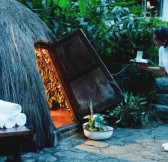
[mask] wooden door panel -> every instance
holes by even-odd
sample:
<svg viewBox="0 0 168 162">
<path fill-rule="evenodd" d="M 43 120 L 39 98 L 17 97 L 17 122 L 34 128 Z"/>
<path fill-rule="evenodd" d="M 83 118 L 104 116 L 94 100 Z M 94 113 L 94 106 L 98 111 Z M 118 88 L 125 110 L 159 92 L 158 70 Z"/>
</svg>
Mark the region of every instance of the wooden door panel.
<svg viewBox="0 0 168 162">
<path fill-rule="evenodd" d="M 115 81 L 103 63 L 90 43 L 86 37 L 82 30 L 77 30 L 77 31 L 67 36 L 55 44 L 55 51 L 54 58 L 64 85 L 64 87 L 68 96 L 76 116 L 80 120 L 82 120 L 83 116 L 89 114 L 88 104 L 89 100 L 93 102 L 93 106 L 94 112 L 98 112 L 107 108 L 119 102 L 123 99 L 123 95 L 120 89 Z"/>
<path fill-rule="evenodd" d="M 76 36 L 75 36 L 71 39 L 64 42 L 57 47 L 57 54 L 58 56 L 64 71 L 66 76 L 67 77 L 69 78 L 70 77 L 85 69 L 95 63 L 95 61 L 93 57 L 88 53 L 90 53 L 88 48 L 85 46 L 83 42 L 78 35 Z M 79 51 L 80 53 L 76 52 Z"/>
<path fill-rule="evenodd" d="M 82 76 L 77 79 L 71 83 L 71 87 L 74 94 L 78 103 L 79 107 L 77 110 L 78 112 L 78 116 L 82 117 L 83 116 L 87 115 L 89 113 L 88 106 L 88 101 L 92 101 L 92 102 L 94 106 L 94 112 L 98 112 L 106 108 L 108 108 L 107 107 L 111 101 L 118 101 L 118 95 L 116 95 L 116 93 L 118 90 L 117 86 L 114 86 L 115 82 L 112 87 L 110 83 L 114 81 L 109 82 L 109 81 L 103 72 L 100 68 L 94 69 L 96 70 L 91 71 L 85 75 Z"/>
</svg>

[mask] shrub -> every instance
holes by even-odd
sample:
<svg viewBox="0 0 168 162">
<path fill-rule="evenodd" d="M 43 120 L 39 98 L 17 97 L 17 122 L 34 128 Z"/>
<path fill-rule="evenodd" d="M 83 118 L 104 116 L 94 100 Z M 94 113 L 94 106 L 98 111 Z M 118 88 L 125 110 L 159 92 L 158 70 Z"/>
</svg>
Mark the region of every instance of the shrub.
<svg viewBox="0 0 168 162">
<path fill-rule="evenodd" d="M 152 40 L 153 30 L 161 26 L 168 26 L 168 22 L 165 22 L 158 18 L 152 17 L 143 17 L 144 11 L 137 5 L 142 3 L 141 1 L 131 0 L 125 0 L 121 2 L 120 0 L 103 0 L 99 1 L 93 0 L 79 0 L 75 1 L 69 0 L 68 1 L 50 0 L 45 1 L 41 0 L 37 1 L 23 0 L 17 0 L 24 4 L 37 14 L 38 16 L 46 22 L 49 27 L 55 34 L 58 39 L 60 39 L 75 29 L 82 28 L 85 33 L 93 46 L 111 73 L 115 73 L 122 69 L 123 65 L 128 64 L 130 59 L 135 58 L 137 50 L 143 50 L 144 54 L 144 58 L 150 58 L 157 66 L 158 62 L 158 49 L 155 48 Z M 120 82 L 124 90 L 130 90 L 134 92 L 143 92 L 147 90 L 153 91 L 153 87 L 149 85 L 153 85 L 154 78 L 152 78 L 151 74 L 138 70 L 134 68 L 129 68 L 129 70 L 123 73 L 124 77 L 116 76 L 117 82 Z M 134 79 L 140 83 L 145 83 L 143 84 L 138 84 L 138 88 L 133 81 Z M 143 78 L 145 73 L 145 79 Z M 147 86 L 144 86 L 147 82 Z M 126 80 L 122 79 L 125 78 Z M 150 87 L 151 89 L 147 88 Z"/>
<path fill-rule="evenodd" d="M 144 121 L 146 121 L 148 122 L 151 116 L 148 106 L 147 99 L 141 95 L 133 95 L 133 93 L 131 92 L 128 92 L 124 93 L 124 100 L 112 110 L 107 110 L 107 114 L 109 117 L 108 122 L 115 127 L 134 127 L 139 128 L 137 127 L 142 127 Z"/>
</svg>

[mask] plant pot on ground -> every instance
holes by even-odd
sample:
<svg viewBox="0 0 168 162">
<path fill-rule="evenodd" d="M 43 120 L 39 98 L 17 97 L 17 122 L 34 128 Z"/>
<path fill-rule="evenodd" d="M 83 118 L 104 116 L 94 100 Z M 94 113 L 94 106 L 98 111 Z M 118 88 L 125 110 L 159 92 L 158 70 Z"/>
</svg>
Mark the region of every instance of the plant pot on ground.
<svg viewBox="0 0 168 162">
<path fill-rule="evenodd" d="M 84 119 L 88 119 L 88 122 L 87 122 L 83 124 L 83 128 L 84 134 L 87 138 L 95 140 L 103 140 L 108 139 L 112 136 L 113 132 L 113 127 L 109 126 L 107 122 L 104 117 L 105 117 L 104 115 L 97 113 L 95 113 L 94 115 L 93 110 L 92 104 L 89 105 L 91 112 L 91 114 L 84 117 Z"/>
</svg>

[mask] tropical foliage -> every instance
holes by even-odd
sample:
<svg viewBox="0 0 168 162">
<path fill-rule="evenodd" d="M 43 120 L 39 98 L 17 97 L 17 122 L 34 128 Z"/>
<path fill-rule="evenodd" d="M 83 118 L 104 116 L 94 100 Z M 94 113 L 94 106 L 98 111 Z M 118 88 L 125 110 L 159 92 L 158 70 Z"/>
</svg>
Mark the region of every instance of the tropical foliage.
<svg viewBox="0 0 168 162">
<path fill-rule="evenodd" d="M 49 27 L 55 34 L 59 39 L 68 33 L 78 28 L 82 28 L 95 48 L 98 53 L 111 71 L 111 64 L 119 64 L 128 63 L 129 59 L 135 56 L 137 50 L 140 49 L 144 51 L 145 57 L 148 57 L 152 55 L 152 59 L 157 60 L 157 56 L 153 55 L 154 49 L 152 40 L 152 36 L 153 30 L 157 27 L 161 25 L 168 25 L 159 19 L 142 17 L 144 13 L 137 0 L 126 0 L 122 1 L 116 0 L 79 0 L 75 1 L 71 0 L 17 0 L 24 4 L 28 7 L 34 12 L 42 19 L 46 22 Z"/>
<path fill-rule="evenodd" d="M 89 102 L 88 104 L 90 111 L 90 115 L 88 115 L 82 118 L 85 120 L 85 119 L 89 120 L 87 122 L 83 124 L 83 128 L 90 131 L 106 131 L 108 130 L 107 125 L 108 124 L 106 120 L 105 119 L 106 116 L 104 114 L 94 113 L 93 110 L 93 106 L 92 102 Z"/>
<path fill-rule="evenodd" d="M 137 50 L 143 50 L 143 58 L 150 58 L 157 66 L 158 62 L 158 49 L 154 47 L 152 38 L 153 32 L 155 29 L 161 26 L 168 26 L 168 22 L 163 22 L 160 18 L 152 17 L 146 17 L 146 15 L 150 15 L 150 10 L 144 11 L 141 6 L 141 0 L 122 0 L 124 1 L 116 0 L 72 0 L 17 0 L 29 8 L 38 15 L 41 19 L 45 21 L 48 26 L 56 36 L 59 39 L 78 28 L 82 28 L 91 43 L 117 82 L 124 92 L 131 91 L 138 95 L 138 93 L 154 91 L 154 76 L 151 74 L 139 69 L 132 65 L 129 65 L 123 72 L 122 69 L 128 65 L 130 59 L 135 58 Z M 141 121 L 142 112 L 145 112 L 143 105 L 134 106 L 129 104 L 132 103 L 141 104 L 141 96 L 135 96 L 127 93 L 130 99 L 126 102 L 124 101 L 121 106 L 120 104 L 111 115 L 114 116 L 119 117 L 117 124 L 122 124 L 127 127 L 130 124 L 142 122 Z M 147 92 L 146 95 L 147 99 L 150 100 L 151 95 Z M 127 121 L 127 114 L 131 114 Z M 117 72 L 122 71 L 122 74 Z M 123 124 L 127 122 L 127 124 Z"/>
<path fill-rule="evenodd" d="M 84 128 L 90 131 L 106 131 L 108 130 L 106 126 L 107 126 L 107 121 L 105 120 L 105 116 L 101 114 L 97 113 L 89 115 L 88 115 L 84 117 L 84 119 L 88 119 L 88 122 L 84 124 Z"/>
<path fill-rule="evenodd" d="M 152 114 L 150 112 L 148 108 L 148 104 L 147 100 L 144 96 L 137 94 L 139 95 L 133 95 L 133 93 L 131 92 L 128 92 L 124 93 L 124 100 L 116 107 L 112 110 L 109 110 L 107 111 L 109 115 L 109 121 L 111 124 L 112 125 L 116 127 L 140 127 L 142 126 L 144 121 L 147 122 L 149 122 L 150 118 L 152 118 Z"/>
</svg>

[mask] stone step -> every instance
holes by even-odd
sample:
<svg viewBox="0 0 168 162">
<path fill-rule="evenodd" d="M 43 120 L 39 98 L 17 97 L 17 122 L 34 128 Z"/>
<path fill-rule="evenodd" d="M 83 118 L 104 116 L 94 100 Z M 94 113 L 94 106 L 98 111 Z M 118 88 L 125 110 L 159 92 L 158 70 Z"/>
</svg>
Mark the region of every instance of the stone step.
<svg viewBox="0 0 168 162">
<path fill-rule="evenodd" d="M 81 129 L 80 123 L 74 123 L 60 128 L 57 128 L 57 136 L 59 142 L 61 140 L 67 138 L 73 135 L 78 133 Z"/>
<path fill-rule="evenodd" d="M 157 93 L 162 94 L 168 94 L 168 77 L 160 77 L 156 79 L 155 80 L 156 85 Z"/>
<path fill-rule="evenodd" d="M 156 97 L 156 103 L 159 104 L 164 105 L 168 105 L 168 94 L 157 94 Z"/>
<path fill-rule="evenodd" d="M 155 117 L 166 123 L 168 123 L 168 106 L 167 105 L 155 104 L 151 104 L 150 106 L 152 109 Z"/>
</svg>

